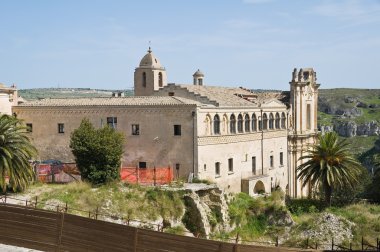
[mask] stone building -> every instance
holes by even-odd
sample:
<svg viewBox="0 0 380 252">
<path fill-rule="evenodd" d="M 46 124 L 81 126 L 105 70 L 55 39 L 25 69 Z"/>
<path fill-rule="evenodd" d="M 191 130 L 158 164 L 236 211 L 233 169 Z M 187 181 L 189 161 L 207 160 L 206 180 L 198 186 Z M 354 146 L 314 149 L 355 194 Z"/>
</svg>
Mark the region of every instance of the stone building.
<svg viewBox="0 0 380 252">
<path fill-rule="evenodd" d="M 192 177 L 214 181 L 221 187 L 232 192 L 246 192 L 252 195 L 263 192 L 269 192 L 278 185 L 293 197 L 306 196 L 308 188 L 302 188 L 297 180 L 295 172 L 299 157 L 307 150 L 307 146 L 315 141 L 317 125 L 316 120 L 318 89 L 316 82 L 316 74 L 312 68 L 294 70 L 289 92 L 275 93 L 256 93 L 240 87 L 224 87 L 210 86 L 205 83 L 205 75 L 199 70 L 193 74 L 193 84 L 188 85 L 167 83 L 166 70 L 149 48 L 148 52 L 142 59 L 134 74 L 135 97 L 88 98 L 66 99 L 46 99 L 27 102 L 13 107 L 13 112 L 27 124 L 30 130 L 29 134 L 40 153 L 40 159 L 60 159 L 67 162 L 74 161 L 69 147 L 70 133 L 78 127 L 83 118 L 88 118 L 97 128 L 107 124 L 126 135 L 125 151 L 122 162 L 123 166 L 154 167 L 172 167 L 176 176 L 187 178 Z"/>
<path fill-rule="evenodd" d="M 12 112 L 12 106 L 14 106 L 18 104 L 18 100 L 17 89 L 14 84 L 10 87 L 6 87 L 4 84 L 0 83 L 0 114 L 6 114 L 10 115 Z"/>
</svg>

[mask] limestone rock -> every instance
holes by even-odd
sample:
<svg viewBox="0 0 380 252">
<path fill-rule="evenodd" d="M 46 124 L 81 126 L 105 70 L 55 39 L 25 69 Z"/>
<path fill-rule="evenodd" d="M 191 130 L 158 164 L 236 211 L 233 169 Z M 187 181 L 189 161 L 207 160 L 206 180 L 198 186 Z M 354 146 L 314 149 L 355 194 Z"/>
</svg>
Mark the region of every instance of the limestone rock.
<svg viewBox="0 0 380 252">
<path fill-rule="evenodd" d="M 355 122 L 351 121 L 346 121 L 348 122 L 339 122 L 335 123 L 334 128 L 337 133 L 341 136 L 347 137 L 360 136 L 375 136 L 380 135 L 380 126 L 378 122 L 376 121 L 372 121 L 357 125 Z M 325 126 L 321 126 L 321 130 L 323 134 L 323 132 L 327 132 Z"/>
<path fill-rule="evenodd" d="M 357 127 L 356 123 L 352 121 L 347 121 L 349 122 L 340 122 L 335 124 L 334 127 L 335 131 L 341 136 L 347 137 L 351 137 L 356 136 Z"/>
<path fill-rule="evenodd" d="M 352 230 L 355 224 L 342 217 L 335 215 L 331 213 L 322 213 L 315 219 L 312 224 L 312 228 L 309 229 L 302 232 L 301 237 L 304 239 L 308 239 L 316 241 L 320 244 L 325 244 L 325 247 L 321 246 L 318 248 L 323 249 L 330 249 L 329 245 L 326 245 L 331 243 L 331 238 L 334 237 L 334 244 L 340 244 L 346 240 L 352 240 L 353 236 Z"/>
<path fill-rule="evenodd" d="M 377 122 L 375 121 L 370 121 L 372 122 L 367 122 L 363 124 L 359 125 L 358 124 L 357 131 L 357 135 L 366 135 L 370 136 L 379 135 L 380 133 L 380 128 Z"/>
<path fill-rule="evenodd" d="M 323 136 L 325 133 L 326 133 L 334 131 L 334 129 L 332 125 L 321 125 L 320 128 L 320 130 Z"/>
</svg>

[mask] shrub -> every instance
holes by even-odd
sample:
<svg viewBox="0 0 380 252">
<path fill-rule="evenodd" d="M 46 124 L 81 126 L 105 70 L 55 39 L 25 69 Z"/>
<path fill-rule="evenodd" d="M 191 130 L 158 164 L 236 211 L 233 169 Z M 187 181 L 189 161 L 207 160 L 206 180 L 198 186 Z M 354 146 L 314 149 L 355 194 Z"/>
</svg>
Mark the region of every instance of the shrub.
<svg viewBox="0 0 380 252">
<path fill-rule="evenodd" d="M 95 129 L 88 119 L 83 119 L 79 128 L 72 133 L 70 141 L 70 147 L 75 158 L 79 170 L 83 179 L 93 184 L 103 184 L 114 181 L 119 179 L 120 175 L 121 158 L 123 151 L 124 136 L 112 128 L 108 126 L 99 129 Z"/>
<path fill-rule="evenodd" d="M 286 201 L 286 205 L 288 209 L 291 213 L 296 215 L 300 215 L 304 213 L 313 213 L 321 211 L 325 208 L 325 203 L 318 200 L 312 199 L 292 199 L 288 198 Z"/>
</svg>

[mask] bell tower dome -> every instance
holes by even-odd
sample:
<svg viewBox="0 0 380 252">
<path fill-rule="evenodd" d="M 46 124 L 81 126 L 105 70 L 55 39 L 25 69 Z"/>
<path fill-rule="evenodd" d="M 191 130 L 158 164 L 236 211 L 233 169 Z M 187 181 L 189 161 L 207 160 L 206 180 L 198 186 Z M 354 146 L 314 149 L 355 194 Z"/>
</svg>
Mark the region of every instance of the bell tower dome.
<svg viewBox="0 0 380 252">
<path fill-rule="evenodd" d="M 198 69 L 193 75 L 193 84 L 196 85 L 202 86 L 204 83 L 203 84 L 204 74 Z"/>
<path fill-rule="evenodd" d="M 141 60 L 139 66 L 135 69 L 134 76 L 134 96 L 148 96 L 153 95 L 154 92 L 167 85 L 167 77 L 165 68 L 161 66 L 160 62 L 155 56 L 152 52 L 150 46 L 147 53 Z"/>
</svg>

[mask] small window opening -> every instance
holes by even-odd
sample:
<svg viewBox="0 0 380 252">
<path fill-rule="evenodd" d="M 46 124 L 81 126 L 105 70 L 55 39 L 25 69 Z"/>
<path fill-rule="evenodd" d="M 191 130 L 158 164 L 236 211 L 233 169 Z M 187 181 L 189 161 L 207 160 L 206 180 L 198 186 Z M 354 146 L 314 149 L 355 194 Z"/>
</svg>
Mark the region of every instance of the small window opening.
<svg viewBox="0 0 380 252">
<path fill-rule="evenodd" d="M 64 133 L 64 124 L 62 123 L 58 123 L 58 133 Z"/>
<path fill-rule="evenodd" d="M 180 136 L 181 134 L 181 125 L 174 125 L 174 135 L 176 136 Z"/>
<path fill-rule="evenodd" d="M 132 135 L 140 135 L 139 130 L 139 124 L 132 124 Z"/>
</svg>

